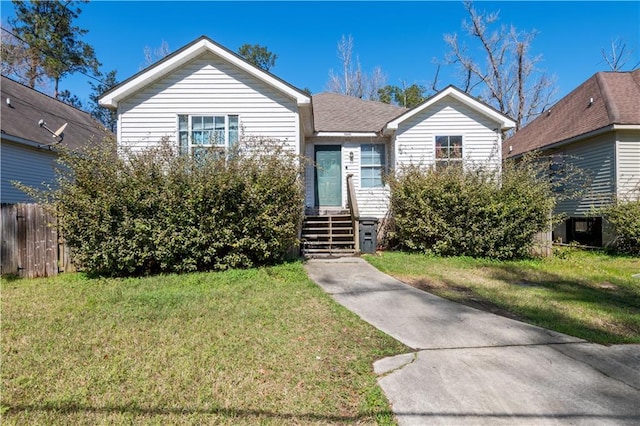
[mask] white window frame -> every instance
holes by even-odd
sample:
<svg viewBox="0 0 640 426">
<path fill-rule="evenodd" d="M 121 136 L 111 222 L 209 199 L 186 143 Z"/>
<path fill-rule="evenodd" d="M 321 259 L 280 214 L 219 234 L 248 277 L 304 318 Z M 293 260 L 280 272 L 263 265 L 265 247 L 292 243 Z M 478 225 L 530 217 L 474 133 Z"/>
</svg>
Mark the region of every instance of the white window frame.
<svg viewBox="0 0 640 426">
<path fill-rule="evenodd" d="M 213 151 L 223 152 L 238 142 L 239 138 L 240 116 L 237 114 L 211 114 L 202 113 L 198 114 L 177 114 L 177 136 L 178 146 L 181 153 L 193 155 L 196 149 L 205 149 Z M 208 141 L 211 143 L 197 143 L 194 139 L 195 132 L 207 132 L 214 135 L 217 130 L 215 125 L 219 123 L 219 119 L 224 119 L 224 140 L 220 141 Z M 202 120 L 202 128 L 198 129 L 194 129 L 194 122 Z M 205 119 L 211 119 L 210 127 L 205 124 Z M 186 130 L 183 126 L 186 117 Z M 235 128 L 230 127 L 235 123 Z"/>
<path fill-rule="evenodd" d="M 434 137 L 434 166 L 436 170 L 444 169 L 444 168 L 452 166 L 455 163 L 459 163 L 459 167 L 462 168 L 463 164 L 464 154 L 464 135 L 460 134 L 440 134 L 435 136 Z M 443 138 L 447 138 L 448 145 L 447 148 L 447 156 L 438 158 L 438 138 Z M 451 138 L 460 138 L 460 157 L 451 158 L 451 151 L 453 148 L 451 145 Z"/>
<path fill-rule="evenodd" d="M 385 185 L 384 180 L 384 174 L 386 171 L 387 156 L 386 147 L 385 143 L 369 143 L 365 144 L 360 144 L 360 187 L 369 189 L 376 188 L 384 188 Z M 382 147 L 382 154 L 381 163 L 377 164 L 364 164 L 363 161 L 364 156 L 363 153 L 363 148 L 370 146 L 378 146 Z M 380 184 L 369 185 L 368 183 L 366 186 L 364 182 L 370 179 L 365 180 L 362 172 L 364 169 L 373 170 L 379 170 L 380 174 Z"/>
</svg>

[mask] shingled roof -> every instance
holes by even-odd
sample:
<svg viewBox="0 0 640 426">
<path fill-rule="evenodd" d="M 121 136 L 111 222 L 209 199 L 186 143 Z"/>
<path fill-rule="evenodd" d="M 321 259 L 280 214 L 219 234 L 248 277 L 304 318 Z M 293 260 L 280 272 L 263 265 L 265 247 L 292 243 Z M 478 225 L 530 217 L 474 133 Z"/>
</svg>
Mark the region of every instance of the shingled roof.
<svg viewBox="0 0 640 426">
<path fill-rule="evenodd" d="M 379 132 L 390 121 L 409 109 L 379 102 L 366 100 L 344 95 L 332 93 L 322 93 L 312 96 L 315 132 Z"/>
<path fill-rule="evenodd" d="M 1 82 L 1 129 L 2 137 L 10 137 L 14 140 L 38 143 L 44 145 L 51 145 L 56 141 L 49 132 L 38 124 L 40 120 L 44 120 L 49 128 L 54 131 L 61 127 L 64 123 L 68 123 L 61 144 L 78 150 L 90 141 L 99 142 L 107 133 L 102 126 L 87 113 L 19 83 L 2 75 Z"/>
<path fill-rule="evenodd" d="M 640 125 L 640 69 L 632 72 L 599 72 L 590 78 L 530 123 L 504 142 L 503 149 L 504 156 L 517 156 L 526 152 L 547 147 L 567 141 L 613 125 Z"/>
</svg>

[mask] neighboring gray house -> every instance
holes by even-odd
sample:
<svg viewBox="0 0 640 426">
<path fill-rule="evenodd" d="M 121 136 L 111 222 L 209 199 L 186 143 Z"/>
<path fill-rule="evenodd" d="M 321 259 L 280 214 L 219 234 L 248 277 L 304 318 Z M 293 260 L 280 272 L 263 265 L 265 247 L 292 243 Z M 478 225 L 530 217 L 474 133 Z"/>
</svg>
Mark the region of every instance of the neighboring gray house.
<svg viewBox="0 0 640 426">
<path fill-rule="evenodd" d="M 34 201 L 13 185 L 12 180 L 34 187 L 41 187 L 42 183 L 53 183 L 55 177 L 53 168 L 56 157 L 56 147 L 58 143 L 74 149 L 79 149 L 90 141 L 100 142 L 104 134 L 99 125 L 89 114 L 3 76 L 2 75 L 0 88 L 1 92 L 1 128 L 0 143 L 1 171 L 0 202 L 5 203 L 28 203 Z M 68 123 L 60 137 L 54 137 L 44 126 L 55 132 L 66 123 Z M 38 125 L 43 119 L 43 126 Z"/>
<path fill-rule="evenodd" d="M 566 214 L 568 219 L 554 229 L 553 238 L 565 242 L 575 241 L 585 244 L 601 246 L 612 242 L 613 237 L 603 225 L 602 218 L 593 214 L 595 209 L 608 205 L 614 198 L 636 200 L 640 195 L 640 69 L 632 72 L 598 72 L 510 138 L 505 141 L 502 152 L 505 157 L 516 158 L 530 151 L 541 151 L 546 155 L 551 155 L 558 162 L 575 166 L 587 174 L 587 187 L 583 196 L 561 202 L 557 208 L 557 212 Z"/>
<path fill-rule="evenodd" d="M 426 166 L 486 162 L 501 164 L 501 133 L 514 127 L 513 120 L 452 86 L 445 89 L 411 110 L 391 105 L 328 93 L 310 96 L 277 77 L 254 66 L 224 47 L 203 36 L 111 89 L 100 98 L 100 104 L 117 110 L 118 120 L 117 138 L 120 145 L 143 147 L 155 144 L 163 137 L 171 138 L 186 151 L 215 147 L 223 149 L 236 142 L 241 128 L 247 137 L 263 137 L 279 140 L 292 151 L 313 160 L 305 172 L 307 213 L 329 217 L 348 209 L 348 192 L 347 176 L 352 175 L 353 189 L 361 215 L 383 219 L 387 213 L 389 189 L 383 180 L 384 173 L 410 163 Z M 203 144 L 193 136 L 204 130 L 217 135 L 216 140 Z"/>
</svg>

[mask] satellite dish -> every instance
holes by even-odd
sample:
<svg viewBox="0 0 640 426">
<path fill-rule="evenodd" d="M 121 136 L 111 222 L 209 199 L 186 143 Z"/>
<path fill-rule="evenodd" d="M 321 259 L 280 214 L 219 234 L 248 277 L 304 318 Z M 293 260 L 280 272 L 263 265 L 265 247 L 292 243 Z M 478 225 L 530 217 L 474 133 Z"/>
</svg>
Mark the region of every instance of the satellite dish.
<svg viewBox="0 0 640 426">
<path fill-rule="evenodd" d="M 53 137 L 59 137 L 62 139 L 63 137 L 61 136 L 66 127 L 67 127 L 68 123 L 65 122 L 60 128 L 53 133 Z"/>
<path fill-rule="evenodd" d="M 64 123 L 59 129 L 54 132 L 48 126 L 47 128 L 47 123 L 42 118 L 38 123 L 39 127 L 41 127 L 45 129 L 50 133 L 51 133 L 53 138 L 58 138 L 60 139 L 54 143 L 59 143 L 63 140 L 64 136 L 63 132 L 66 128 L 68 124 L 69 123 Z"/>
</svg>

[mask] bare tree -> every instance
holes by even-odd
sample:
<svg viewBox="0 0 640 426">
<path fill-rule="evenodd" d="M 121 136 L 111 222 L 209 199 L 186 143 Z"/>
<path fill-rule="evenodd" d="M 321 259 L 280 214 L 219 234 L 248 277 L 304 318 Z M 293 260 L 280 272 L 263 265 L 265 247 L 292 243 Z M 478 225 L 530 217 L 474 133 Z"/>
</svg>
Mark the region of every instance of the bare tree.
<svg viewBox="0 0 640 426">
<path fill-rule="evenodd" d="M 555 80 L 545 72 L 538 69 L 537 65 L 542 61 L 542 55 L 530 56 L 531 45 L 536 36 L 536 32 L 519 31 L 512 26 L 501 26 L 497 29 L 493 29 L 499 18 L 499 12 L 488 13 L 476 11 L 471 1 L 463 3 L 469 15 L 470 21 L 463 22 L 463 28 L 472 41 L 479 44 L 484 57 L 478 58 L 471 55 L 468 51 L 466 44 L 460 42 L 457 34 L 445 34 L 444 39 L 450 49 L 445 58 L 446 63 L 459 65 L 462 76 L 462 90 L 479 97 L 516 121 L 516 131 L 546 108 L 552 104 L 555 93 Z"/>
<path fill-rule="evenodd" d="M 376 66 L 370 74 L 363 71 L 358 57 L 356 56 L 354 65 L 353 54 L 353 50 L 354 44 L 352 35 L 347 36 L 343 35 L 338 43 L 338 58 L 342 67 L 341 73 L 337 74 L 331 69 L 329 72 L 329 80 L 327 84 L 326 89 L 330 92 L 338 93 L 369 100 L 378 100 L 378 92 L 385 84 L 386 80 L 386 76 L 380 67 Z"/>
<path fill-rule="evenodd" d="M 627 62 L 631 58 L 633 51 L 627 49 L 626 43 L 621 39 L 618 38 L 611 41 L 610 51 L 607 51 L 603 48 L 601 52 L 604 62 L 608 65 L 611 71 L 619 72 L 623 70 Z M 640 61 L 631 67 L 631 71 L 635 69 L 640 65 Z"/>
<path fill-rule="evenodd" d="M 142 66 L 141 64 L 141 69 L 145 68 L 151 65 L 165 57 L 171 53 L 168 43 L 164 40 L 162 40 L 161 45 L 157 48 L 152 48 L 147 45 L 144 49 L 144 62 Z"/>
<path fill-rule="evenodd" d="M 365 98 L 378 101 L 379 99 L 379 89 L 385 86 L 387 77 L 380 66 L 376 66 L 372 71 L 368 79 L 367 92 Z"/>
<path fill-rule="evenodd" d="M 17 38 L 8 30 L 3 25 L 0 39 L 1 59 L 1 71 L 2 75 L 13 78 L 23 84 L 28 86 L 30 78 L 29 71 L 31 68 L 31 58 L 29 52 L 29 46 Z M 39 67 L 36 72 L 33 73 L 34 77 L 34 88 L 42 89 L 46 84 L 47 80 L 45 71 L 43 67 Z"/>
</svg>

